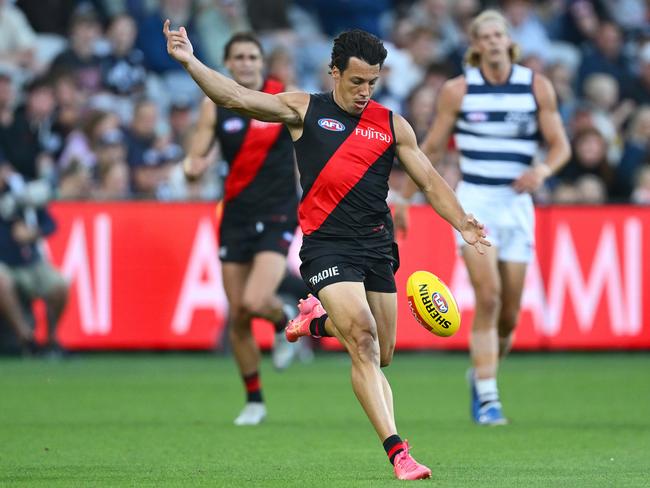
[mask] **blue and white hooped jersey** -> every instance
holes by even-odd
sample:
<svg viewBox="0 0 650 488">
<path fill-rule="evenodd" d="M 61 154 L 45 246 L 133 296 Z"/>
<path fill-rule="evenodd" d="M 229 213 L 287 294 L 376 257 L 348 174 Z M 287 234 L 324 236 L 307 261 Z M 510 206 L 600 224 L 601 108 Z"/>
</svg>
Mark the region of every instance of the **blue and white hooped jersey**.
<svg viewBox="0 0 650 488">
<path fill-rule="evenodd" d="M 465 182 L 483 185 L 509 185 L 531 166 L 538 147 L 540 137 L 537 118 L 537 105 L 533 92 L 533 72 L 528 68 L 513 63 L 511 74 L 507 82 L 501 85 L 492 85 L 484 79 L 479 69 L 474 67 L 467 68 L 465 74 L 467 88 L 455 127 L 455 141 L 460 154 L 460 168 Z"/>
</svg>

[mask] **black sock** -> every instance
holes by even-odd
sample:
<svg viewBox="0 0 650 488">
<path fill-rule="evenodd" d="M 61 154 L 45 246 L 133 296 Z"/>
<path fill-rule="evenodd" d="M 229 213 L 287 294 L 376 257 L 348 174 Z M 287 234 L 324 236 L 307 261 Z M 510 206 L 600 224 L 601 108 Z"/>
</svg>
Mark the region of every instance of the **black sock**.
<svg viewBox="0 0 650 488">
<path fill-rule="evenodd" d="M 275 329 L 275 332 L 278 333 L 283 331 L 287 325 L 288 319 L 288 317 L 285 311 L 283 309 L 281 319 L 273 324 Z"/>
<path fill-rule="evenodd" d="M 396 455 L 400 452 L 404 451 L 405 447 L 403 441 L 399 435 L 395 434 L 390 436 L 383 441 L 383 446 L 389 458 L 390 463 L 394 465 L 394 459 Z"/>
<path fill-rule="evenodd" d="M 255 372 L 249 375 L 243 376 L 243 380 L 245 385 L 246 393 L 246 399 L 247 403 L 253 402 L 257 402 L 261 403 L 263 402 L 261 386 L 261 383 L 258 372 Z"/>
<path fill-rule="evenodd" d="M 315 337 L 331 337 L 331 335 L 327 333 L 325 326 L 326 321 L 329 315 L 325 314 L 320 317 L 313 319 L 310 323 L 309 330 L 310 328 L 310 334 Z"/>
</svg>

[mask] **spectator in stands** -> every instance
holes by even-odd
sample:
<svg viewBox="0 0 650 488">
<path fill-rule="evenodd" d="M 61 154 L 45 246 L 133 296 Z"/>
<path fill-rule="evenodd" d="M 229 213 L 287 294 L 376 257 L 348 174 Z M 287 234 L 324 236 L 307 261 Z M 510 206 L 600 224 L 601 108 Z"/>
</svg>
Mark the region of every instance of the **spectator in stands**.
<svg viewBox="0 0 650 488">
<path fill-rule="evenodd" d="M 100 166 L 98 170 L 98 183 L 93 195 L 96 200 L 124 200 L 130 198 L 129 183 L 129 169 L 128 164 L 124 161 L 119 162 L 115 162 L 107 166 Z"/>
<path fill-rule="evenodd" d="M 209 66 L 221 69 L 223 64 L 222 58 L 225 45 L 234 33 L 251 31 L 250 23 L 246 14 L 246 10 L 242 0 L 201 0 L 198 5 L 200 10 L 196 18 L 197 30 L 204 48 L 205 60 Z"/>
<path fill-rule="evenodd" d="M 623 153 L 620 163 L 615 168 L 615 175 L 614 194 L 620 199 L 625 200 L 629 200 L 636 184 L 637 175 L 641 169 L 650 159 L 650 104 L 642 107 L 636 112 L 628 130 Z"/>
<path fill-rule="evenodd" d="M 608 195 L 607 188 L 603 180 L 598 176 L 591 174 L 585 174 L 577 179 L 575 183 L 575 187 L 577 191 L 577 203 L 595 205 L 601 205 L 607 203 Z"/>
<path fill-rule="evenodd" d="M 88 102 L 88 98 L 84 92 L 78 89 L 75 77 L 71 74 L 63 74 L 54 81 L 54 91 L 56 103 L 56 111 L 53 129 L 60 139 L 64 142 L 76 128 L 81 125 L 84 111 Z M 54 154 L 55 159 L 59 159 L 61 155 L 59 152 Z M 63 144 L 61 144 L 61 152 L 63 149 Z"/>
<path fill-rule="evenodd" d="M 52 349 L 58 348 L 55 335 L 56 328 L 67 301 L 68 285 L 60 273 L 53 268 L 41 251 L 40 245 L 42 238 L 51 234 L 55 231 L 56 226 L 46 207 L 49 196 L 47 187 L 33 182 L 26 182 L 18 173 L 12 173 L 8 177 L 5 171 L 3 186 L 3 200 L 9 199 L 13 200 L 13 205 L 3 205 L 5 210 L 0 217 L 0 267 L 3 271 L 3 277 L 10 276 L 11 284 L 7 288 L 15 288 L 17 294 L 29 303 L 38 298 L 45 302 L 49 329 L 48 346 Z M 24 341 L 24 331 L 21 325 L 20 333 Z"/>
<path fill-rule="evenodd" d="M 120 14 L 112 19 L 107 30 L 107 36 L 110 43 L 110 53 L 103 59 L 102 68 L 103 85 L 113 94 L 124 97 L 141 96 L 144 92 L 147 74 L 144 65 L 144 55 L 142 51 L 134 47 L 137 34 L 137 27 L 134 19 L 129 14 Z"/>
<path fill-rule="evenodd" d="M 169 122 L 170 132 L 169 136 L 170 142 L 180 145 L 181 147 L 185 147 L 186 139 L 192 128 L 194 122 L 193 117 L 193 110 L 194 106 L 191 100 L 185 96 L 181 96 L 172 100 L 169 111 Z"/>
<path fill-rule="evenodd" d="M 451 53 L 464 43 L 464 36 L 461 31 L 459 26 L 452 17 L 451 6 L 452 3 L 447 0 L 418 0 L 412 7 L 409 13 L 411 20 L 415 25 L 428 27 L 434 31 L 439 41 L 438 49 L 440 50 L 440 58 L 445 57 Z M 462 11 L 467 5 L 461 7 L 456 12 Z"/>
<path fill-rule="evenodd" d="M 8 68 L 21 78 L 25 78 L 36 68 L 35 59 L 35 50 L 36 36 L 33 30 L 22 11 L 18 8 L 9 0 L 0 0 L 0 64 Z"/>
<path fill-rule="evenodd" d="M 155 148 L 158 143 L 156 132 L 156 126 L 159 115 L 159 110 L 157 104 L 151 100 L 145 99 L 138 102 L 135 107 L 132 121 L 129 127 L 125 130 L 127 151 L 127 161 L 132 170 L 132 175 L 135 185 L 134 190 L 139 192 L 137 169 L 144 165 L 146 152 Z M 150 162 L 154 160 L 150 158 Z"/>
<path fill-rule="evenodd" d="M 290 52 L 286 47 L 278 46 L 268 55 L 267 66 L 268 76 L 272 77 L 282 82 L 285 87 L 297 87 L 297 78 L 295 68 L 294 60 Z"/>
<path fill-rule="evenodd" d="M 553 33 L 552 37 L 579 46 L 586 42 L 590 42 L 594 40 L 598 33 L 600 23 L 600 19 L 604 18 L 605 11 L 599 0 L 566 0 L 562 2 L 550 2 L 549 25 L 546 27 Z M 559 10 L 556 9 L 559 4 Z"/>
<path fill-rule="evenodd" d="M 418 142 L 422 142 L 429 130 L 435 113 L 436 93 L 434 89 L 427 85 L 423 84 L 415 88 L 410 94 L 406 101 L 405 117 L 414 129 Z"/>
<path fill-rule="evenodd" d="M 611 22 L 601 22 L 599 26 L 598 33 L 592 44 L 587 45 L 583 52 L 582 62 L 579 68 L 577 80 L 578 87 L 582 88 L 585 81 L 588 76 L 595 73 L 604 73 L 613 76 L 618 82 L 624 98 L 630 96 L 631 92 L 631 72 L 629 68 L 629 62 L 625 57 L 623 51 L 623 37 L 620 28 L 615 24 Z"/>
<path fill-rule="evenodd" d="M 592 122 L 608 143 L 608 160 L 613 161 L 619 161 L 622 149 L 619 133 L 622 127 L 634 110 L 635 105 L 630 99 L 620 101 L 618 81 L 610 75 L 603 73 L 596 73 L 589 76 L 585 81 L 584 91 L 586 102 L 590 105 Z"/>
<path fill-rule="evenodd" d="M 0 262 L 0 318 L 7 322 L 13 331 L 18 341 L 22 346 L 27 347 L 33 342 L 33 335 L 32 330 L 26 319 L 21 307 L 20 300 L 17 294 L 10 270 Z M 10 196 L 6 179 L 12 173 L 2 154 L 0 152 L 0 243 L 4 245 L 2 241 L 2 235 L 3 223 L 6 219 L 10 218 L 15 206 L 15 200 Z"/>
<path fill-rule="evenodd" d="M 29 181 L 45 176 L 49 177 L 52 166 L 50 154 L 58 148 L 52 137 L 52 128 L 55 106 L 55 102 L 53 90 L 49 80 L 42 78 L 37 78 L 26 87 L 26 100 L 24 104 L 16 108 L 12 122 L 7 127 L 0 127 L 0 148 L 13 168 Z"/>
<path fill-rule="evenodd" d="M 505 18 L 511 23 L 510 31 L 512 39 L 521 49 L 521 53 L 524 57 L 535 56 L 545 62 L 547 61 L 551 50 L 551 42 L 544 27 L 535 13 L 531 0 L 502 0 Z"/>
<path fill-rule="evenodd" d="M 611 181 L 611 170 L 607 160 L 607 144 L 605 139 L 597 129 L 593 128 L 586 129 L 575 135 L 572 142 L 572 157 L 569 163 L 558 173 L 558 178 L 562 181 L 575 184 L 580 177 L 584 175 L 594 175 L 600 178 L 608 186 Z"/>
<path fill-rule="evenodd" d="M 70 44 L 68 48 L 62 52 L 54 59 L 50 68 L 51 74 L 56 77 L 65 73 L 73 74 L 77 82 L 78 88 L 85 91 L 89 94 L 94 94 L 102 90 L 102 61 L 95 51 L 97 42 L 102 34 L 102 27 L 94 10 L 84 9 L 74 14 L 70 22 L 69 36 Z"/>
<path fill-rule="evenodd" d="M 579 201 L 580 197 L 579 193 L 575 185 L 571 183 L 567 182 L 559 182 L 553 190 L 552 195 L 552 202 L 556 204 L 562 205 L 566 205 L 575 204 Z"/>
<path fill-rule="evenodd" d="M 137 36 L 136 47 L 144 53 L 144 57 L 147 68 L 159 74 L 182 71 L 182 67 L 167 55 L 164 43 L 160 43 L 160 27 L 165 19 L 170 19 L 173 26 L 184 25 L 198 58 L 202 58 L 202 52 L 201 43 L 198 35 L 192 10 L 192 0 L 160 0 L 158 8 L 152 12 L 147 11 L 144 0 L 129 0 L 128 4 L 130 13 L 137 21 Z"/>
<path fill-rule="evenodd" d="M 638 62 L 638 77 L 633 85 L 635 90 L 633 97 L 636 102 L 641 105 L 650 105 L 650 41 L 648 41 L 639 49 Z"/>
<path fill-rule="evenodd" d="M 89 168 L 76 159 L 73 159 L 68 165 L 59 172 L 59 183 L 57 189 L 57 195 L 60 200 L 86 200 L 91 198 L 93 189 L 92 176 Z"/>
<path fill-rule="evenodd" d="M 558 110 L 565 125 L 568 125 L 578 105 L 578 101 L 573 86 L 573 74 L 567 65 L 560 63 L 555 63 L 547 67 L 546 73 L 553 86 L 557 96 Z"/>
<path fill-rule="evenodd" d="M 73 160 L 76 160 L 86 167 L 92 170 L 96 163 L 97 158 L 95 152 L 96 146 L 99 140 L 104 134 L 118 129 L 120 125 L 119 117 L 115 113 L 96 110 L 91 110 L 83 116 L 80 126 L 69 134 L 66 139 L 64 148 L 61 155 L 58 160 L 57 167 L 61 170 L 65 169 Z"/>
</svg>

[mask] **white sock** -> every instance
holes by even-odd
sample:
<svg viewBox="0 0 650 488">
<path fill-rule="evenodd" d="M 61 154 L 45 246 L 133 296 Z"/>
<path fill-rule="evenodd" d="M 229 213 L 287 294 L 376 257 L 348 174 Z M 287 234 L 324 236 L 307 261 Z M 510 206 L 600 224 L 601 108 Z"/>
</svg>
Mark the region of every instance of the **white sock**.
<svg viewBox="0 0 650 488">
<path fill-rule="evenodd" d="M 476 388 L 479 400 L 481 404 L 488 402 L 498 401 L 499 398 L 496 378 L 490 378 L 488 379 L 476 379 Z"/>
</svg>

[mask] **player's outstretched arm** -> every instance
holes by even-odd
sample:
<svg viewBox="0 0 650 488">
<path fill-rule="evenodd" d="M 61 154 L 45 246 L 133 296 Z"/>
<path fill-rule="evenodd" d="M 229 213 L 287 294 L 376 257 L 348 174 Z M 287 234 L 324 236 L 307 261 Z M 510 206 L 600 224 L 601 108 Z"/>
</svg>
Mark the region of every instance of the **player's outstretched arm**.
<svg viewBox="0 0 650 488">
<path fill-rule="evenodd" d="M 513 188 L 519 192 L 534 192 L 542 185 L 547 178 L 561 169 L 569 160 L 571 153 L 570 145 L 565 132 L 562 121 L 557 109 L 556 95 L 550 81 L 542 75 L 535 74 L 533 87 L 534 95 L 538 105 L 538 118 L 540 130 L 544 139 L 548 145 L 546 160 L 543 164 L 537 164 L 520 176 L 513 184 Z"/>
<path fill-rule="evenodd" d="M 457 115 L 466 87 L 464 75 L 447 81 L 441 89 L 436 105 L 436 116 L 434 122 L 421 146 L 422 151 L 434 165 L 441 159 L 447 147 L 448 141 L 456 121 Z M 418 189 L 413 179 L 407 178 L 401 192 L 401 198 L 394 204 L 394 217 L 396 230 L 406 234 L 408 227 L 408 213 L 411 199 Z"/>
<path fill-rule="evenodd" d="M 182 65 L 208 97 L 218 105 L 223 106 L 246 116 L 260 120 L 272 122 L 280 122 L 290 126 L 300 126 L 309 98 L 309 94 L 298 92 L 273 95 L 245 88 L 229 78 L 207 67 L 194 56 L 193 49 L 185 28 L 181 27 L 177 30 L 170 30 L 170 20 L 165 20 L 163 27 L 163 32 L 166 38 L 168 54 Z"/>
<path fill-rule="evenodd" d="M 461 233 L 466 242 L 475 247 L 479 253 L 484 254 L 484 246 L 491 246 L 490 242 L 486 238 L 484 227 L 473 215 L 465 213 L 453 190 L 435 169 L 427 157 L 418 146 L 414 131 L 405 119 L 398 115 L 394 115 L 394 123 L 397 145 L 397 155 L 409 175 L 421 190 L 435 211 Z"/>
</svg>

